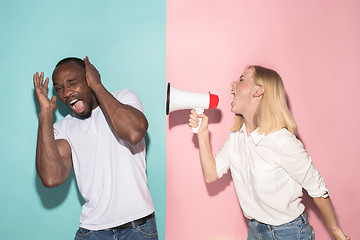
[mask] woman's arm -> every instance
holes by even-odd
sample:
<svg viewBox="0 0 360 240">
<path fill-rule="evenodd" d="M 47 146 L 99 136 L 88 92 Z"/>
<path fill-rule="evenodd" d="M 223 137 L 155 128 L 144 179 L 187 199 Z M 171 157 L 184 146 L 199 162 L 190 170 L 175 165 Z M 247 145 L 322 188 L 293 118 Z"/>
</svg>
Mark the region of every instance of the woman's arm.
<svg viewBox="0 0 360 240">
<path fill-rule="evenodd" d="M 202 122 L 198 132 L 197 134 L 199 145 L 199 152 L 202 170 L 206 182 L 209 183 L 216 181 L 218 179 L 218 175 L 216 170 L 216 166 L 215 159 L 213 155 L 211 150 L 209 138 L 208 123 L 208 117 L 204 114 L 197 115 L 197 113 L 193 110 L 192 109 L 189 121 L 189 126 L 192 127 L 197 127 L 199 120 L 198 122 L 198 117 L 202 117 Z"/>
<path fill-rule="evenodd" d="M 320 211 L 325 221 L 325 223 L 330 231 L 333 235 L 336 240 L 350 239 L 350 237 L 342 231 L 337 222 L 337 221 L 332 204 L 332 203 L 329 197 L 325 198 L 321 197 L 316 197 L 312 199 L 314 200 L 314 202 Z"/>
</svg>

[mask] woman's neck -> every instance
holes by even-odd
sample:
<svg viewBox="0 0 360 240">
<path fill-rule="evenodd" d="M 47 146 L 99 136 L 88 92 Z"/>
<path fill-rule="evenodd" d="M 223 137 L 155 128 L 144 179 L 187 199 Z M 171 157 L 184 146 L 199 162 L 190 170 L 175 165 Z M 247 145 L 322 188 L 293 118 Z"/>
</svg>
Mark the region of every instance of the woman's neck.
<svg viewBox="0 0 360 240">
<path fill-rule="evenodd" d="M 244 121 L 246 129 L 247 135 L 250 135 L 256 128 L 253 120 L 254 120 L 253 118 L 249 119 L 244 118 Z"/>
</svg>

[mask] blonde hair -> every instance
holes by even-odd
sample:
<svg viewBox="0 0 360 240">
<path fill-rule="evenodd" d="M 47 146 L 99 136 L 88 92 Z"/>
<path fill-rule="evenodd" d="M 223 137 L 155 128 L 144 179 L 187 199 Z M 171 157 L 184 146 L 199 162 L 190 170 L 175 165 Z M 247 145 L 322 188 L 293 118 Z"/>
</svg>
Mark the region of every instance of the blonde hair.
<svg viewBox="0 0 360 240">
<path fill-rule="evenodd" d="M 256 85 L 262 86 L 265 90 L 254 118 L 254 124 L 260 134 L 268 134 L 279 130 L 285 128 L 292 133 L 296 135 L 296 123 L 288 107 L 283 82 L 279 74 L 274 70 L 255 65 L 247 67 L 254 69 L 254 75 L 253 77 Z M 239 131 L 243 124 L 244 120 L 242 115 L 236 114 L 233 126 L 230 130 L 233 131 Z"/>
</svg>

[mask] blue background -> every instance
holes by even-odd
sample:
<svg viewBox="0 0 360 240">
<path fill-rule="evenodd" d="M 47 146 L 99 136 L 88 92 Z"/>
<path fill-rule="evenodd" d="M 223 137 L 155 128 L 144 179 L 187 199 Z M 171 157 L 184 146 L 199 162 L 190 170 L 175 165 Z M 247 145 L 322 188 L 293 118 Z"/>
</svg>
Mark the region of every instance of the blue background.
<svg viewBox="0 0 360 240">
<path fill-rule="evenodd" d="M 0 219 L 1 239 L 62 239 L 73 239 L 79 224 L 78 221 L 83 201 L 77 190 L 74 174 L 61 186 L 51 189 L 43 187 L 35 171 L 35 155 L 38 121 L 38 108 L 33 89 L 32 75 L 36 72 L 44 71 L 46 76 L 50 77 L 56 63 L 64 57 L 72 56 L 81 57 L 89 56 L 90 60 L 99 70 L 104 85 L 110 91 L 128 88 L 137 93 L 144 106 L 144 110 L 149 122 L 149 129 L 146 137 L 147 147 L 148 183 L 154 201 L 160 240 L 165 238 L 166 181 L 165 118 L 166 34 L 165 36 L 166 0 L 96 1 L 49 1 L 1 0 L 0 5 L 0 52 L 1 86 L 0 102 L 2 102 L 0 150 L 1 170 L 0 192 Z M 61 119 L 68 111 L 67 107 L 58 102 L 57 120 Z M 50 85 L 49 97 L 53 96 L 53 89 Z"/>
</svg>

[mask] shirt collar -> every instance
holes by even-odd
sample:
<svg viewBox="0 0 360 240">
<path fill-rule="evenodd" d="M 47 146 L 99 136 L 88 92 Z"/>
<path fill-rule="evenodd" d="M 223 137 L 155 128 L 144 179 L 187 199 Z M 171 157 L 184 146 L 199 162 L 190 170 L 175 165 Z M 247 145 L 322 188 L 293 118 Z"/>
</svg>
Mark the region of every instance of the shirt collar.
<svg viewBox="0 0 360 240">
<path fill-rule="evenodd" d="M 258 145 L 265 135 L 263 134 L 259 134 L 258 132 L 258 128 L 250 134 L 250 136 L 256 147 Z M 245 123 L 243 123 L 243 125 L 240 130 L 243 134 L 245 134 L 246 137 L 247 135 L 247 133 Z"/>
</svg>

